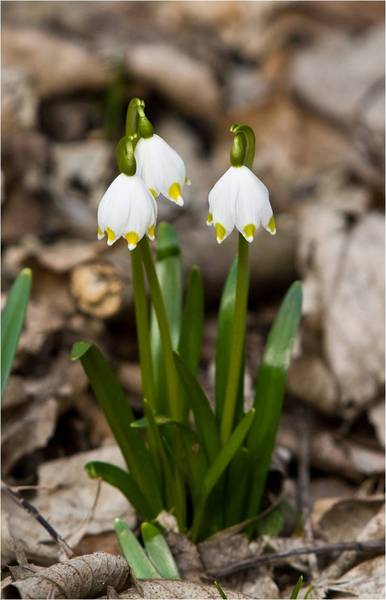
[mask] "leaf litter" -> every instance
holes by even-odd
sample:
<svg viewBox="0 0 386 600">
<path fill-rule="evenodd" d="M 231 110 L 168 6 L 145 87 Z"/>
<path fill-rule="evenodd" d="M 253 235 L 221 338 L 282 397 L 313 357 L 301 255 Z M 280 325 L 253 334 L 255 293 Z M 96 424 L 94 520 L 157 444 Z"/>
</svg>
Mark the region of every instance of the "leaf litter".
<svg viewBox="0 0 386 600">
<path fill-rule="evenodd" d="M 126 253 L 115 248 L 108 262 L 93 238 L 94 211 L 99 192 L 110 174 L 106 159 L 110 153 L 100 121 L 77 107 L 77 118 L 63 126 L 57 119 L 63 102 L 71 116 L 72 94 L 83 87 L 87 102 L 94 101 L 82 80 L 87 69 L 86 84 L 101 90 L 107 85 L 105 55 L 118 51 L 109 39 L 126 44 L 128 30 L 139 31 L 151 19 L 157 24 L 163 56 L 190 57 L 191 52 L 206 52 L 205 73 L 198 73 L 200 60 L 192 59 L 196 77 L 210 81 L 211 95 L 227 106 L 220 120 L 255 120 L 261 149 L 255 166 L 262 172 L 282 213 L 278 218 L 282 234 L 275 249 L 262 245 L 251 267 L 256 290 L 267 289 L 257 315 L 250 313 L 251 335 L 261 342 L 266 332 L 265 315 L 275 313 L 275 290 L 283 288 L 298 268 L 305 282 L 306 312 L 291 373 L 278 447 L 287 453 L 285 468 L 280 470 L 292 517 L 285 533 L 264 535 L 250 542 L 241 532 L 195 546 L 181 533 L 169 531 L 168 540 L 189 588 L 180 582 L 141 582 L 143 596 L 170 597 L 218 597 L 209 573 L 241 560 L 294 550 L 304 546 L 301 512 L 296 500 L 299 435 L 291 408 L 300 402 L 310 406 L 315 416 L 310 444 L 311 520 L 316 544 L 384 538 L 382 483 L 384 460 L 383 348 L 378 341 L 383 319 L 382 287 L 383 237 L 381 154 L 374 142 L 379 136 L 375 72 L 367 70 L 355 119 L 351 110 L 353 97 L 343 89 L 344 103 L 333 102 L 324 94 L 312 97 L 312 65 L 325 61 L 338 45 L 344 49 L 338 65 L 354 55 L 359 62 L 379 35 L 379 3 L 360 3 L 354 12 L 342 3 L 309 3 L 300 13 L 291 2 L 277 9 L 272 3 L 257 3 L 252 7 L 221 2 L 202 13 L 193 2 L 176 4 L 172 17 L 167 3 L 158 3 L 153 13 L 132 15 L 121 29 L 116 6 L 77 6 L 72 15 L 52 3 L 35 3 L 34 12 L 25 17 L 28 6 L 8 3 L 3 12 L 12 12 L 12 27 L 7 30 L 10 50 L 30 48 L 29 70 L 11 52 L 13 76 L 28 91 L 7 105 L 9 128 L 5 144 L 3 225 L 5 289 L 21 266 L 32 266 L 35 283 L 20 346 L 3 404 L 3 475 L 9 485 L 34 487 L 23 493 L 75 548 L 112 549 L 114 538 L 112 518 L 122 516 L 135 528 L 136 515 L 116 490 L 88 479 L 82 467 L 90 459 L 122 463 L 85 382 L 67 357 L 75 336 L 101 341 L 113 359 L 131 396 L 138 394 L 138 371 L 130 297 L 122 296 L 123 283 L 129 276 Z M 310 597 L 321 597 L 335 593 L 364 598 L 383 597 L 382 557 L 352 550 L 318 557 L 321 572 Z M 23 553 L 30 563 L 63 567 L 63 556 L 44 531 L 17 506 L 3 500 L 3 565 L 20 561 Z M 252 598 L 288 596 L 300 574 L 308 575 L 308 560 L 303 556 L 288 556 L 280 561 L 258 566 L 223 579 L 231 587 Z M 191 260 L 204 262 L 208 281 L 208 305 L 214 306 L 231 252 L 206 260 L 212 250 L 206 231 L 200 226 L 205 197 L 199 195 L 183 217 L 176 216 L 183 240 L 192 246 Z M 174 112 L 162 116 L 170 131 L 183 130 L 200 178 L 209 182 L 226 149 L 219 133 L 205 162 L 200 158 L 201 139 L 190 125 L 197 107 L 192 105 L 191 80 L 187 75 L 183 96 L 170 96 L 182 117 L 176 118 Z M 72 69 L 60 62 L 61 75 L 47 80 L 41 47 L 52 48 L 52 34 L 37 37 L 34 24 L 48 24 L 54 18 L 69 35 L 61 46 L 71 59 Z M 152 93 L 161 93 L 167 76 L 138 84 Z M 84 29 L 89 17 L 105 26 L 104 41 L 94 37 L 98 27 Z M 220 78 L 208 78 L 208 69 L 226 72 L 226 87 L 217 90 Z M 339 68 L 331 69 L 333 94 L 340 94 Z M 325 44 L 332 15 L 338 44 Z M 275 84 L 287 73 L 291 92 Z M 153 68 L 151 52 L 141 58 L 149 72 Z M 220 127 L 208 110 L 206 128 Z M 233 81 L 243 82 L 245 94 L 236 94 Z M 246 65 L 227 63 L 235 52 Z M 142 597 L 134 585 L 124 597 Z M 334 120 L 351 125 L 348 129 L 330 126 Z M 136 52 L 146 52 L 149 44 L 136 43 Z M 199 26 L 214 33 L 202 40 Z M 180 24 L 197 23 L 189 34 Z M 167 70 L 169 63 L 160 58 L 158 68 Z M 278 497 L 270 488 L 266 504 Z M 297 144 L 300 128 L 304 132 L 303 145 Z M 183 52 L 175 47 L 176 29 Z M 355 418 L 363 434 L 355 435 Z M 26 148 L 30 159 L 26 167 L 23 158 Z M 45 121 L 36 118 L 43 106 Z M 346 84 L 356 74 L 348 70 Z M 212 360 L 209 347 L 204 362 Z M 131 78 L 135 68 L 127 61 Z M 299 69 L 308 76 L 301 80 Z"/>
</svg>

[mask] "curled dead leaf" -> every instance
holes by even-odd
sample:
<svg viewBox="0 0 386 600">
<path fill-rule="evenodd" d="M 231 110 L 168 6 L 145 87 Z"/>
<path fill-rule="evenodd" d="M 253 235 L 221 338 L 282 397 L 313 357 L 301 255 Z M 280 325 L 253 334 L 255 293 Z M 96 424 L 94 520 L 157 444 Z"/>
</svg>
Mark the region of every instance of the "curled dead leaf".
<svg viewBox="0 0 386 600">
<path fill-rule="evenodd" d="M 118 272 L 113 266 L 105 263 L 91 263 L 76 267 L 71 274 L 71 291 L 80 309 L 88 314 L 102 318 L 110 317 L 118 312 L 121 306 L 123 297 L 123 284 Z"/>
</svg>

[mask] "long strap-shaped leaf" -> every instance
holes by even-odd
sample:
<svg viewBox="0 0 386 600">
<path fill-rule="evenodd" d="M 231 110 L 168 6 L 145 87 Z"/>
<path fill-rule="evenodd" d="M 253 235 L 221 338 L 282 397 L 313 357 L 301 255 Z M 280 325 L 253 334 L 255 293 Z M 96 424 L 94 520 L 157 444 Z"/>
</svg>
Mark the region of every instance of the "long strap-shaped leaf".
<svg viewBox="0 0 386 600">
<path fill-rule="evenodd" d="M 216 348 L 215 383 L 216 417 L 220 423 L 222 412 L 227 380 L 229 360 L 229 355 L 231 351 L 231 345 L 230 345 L 234 315 L 235 300 L 237 273 L 237 257 L 235 257 L 227 277 L 222 294 L 218 316 Z"/>
<path fill-rule="evenodd" d="M 148 556 L 161 576 L 166 579 L 180 579 L 180 574 L 176 564 L 174 558 L 166 541 L 159 529 L 154 525 L 150 523 L 142 523 L 141 528 L 141 532 L 146 551 Z"/>
<path fill-rule="evenodd" d="M 179 347 L 179 353 L 192 373 L 196 376 L 199 363 L 203 331 L 204 313 L 204 295 L 202 277 L 201 273 L 198 267 L 193 267 L 191 271 L 182 317 Z"/>
<path fill-rule="evenodd" d="M 158 228 L 158 233 L 156 263 L 156 270 L 162 294 L 169 326 L 172 345 L 173 349 L 177 349 L 180 333 L 182 298 L 182 284 L 180 250 L 177 235 L 173 227 L 167 223 L 162 222 Z M 165 379 L 165 370 L 161 338 L 157 318 L 153 307 L 151 314 L 150 340 L 156 386 L 157 406 L 157 412 L 164 413 L 168 407 L 167 394 L 168 392 Z"/>
<path fill-rule="evenodd" d="M 1 319 L 1 394 L 3 394 L 11 369 L 12 364 L 16 351 L 24 320 L 29 298 L 32 278 L 32 274 L 31 270 L 26 268 L 21 271 L 14 282 L 9 292 L 6 304 L 2 312 Z"/>
<path fill-rule="evenodd" d="M 155 512 L 162 510 L 162 503 L 161 494 L 157 484 L 157 475 L 145 446 L 137 431 L 129 427 L 134 418 L 127 398 L 115 375 L 99 350 L 94 344 L 86 342 L 77 342 L 73 347 L 71 355 L 72 360 L 80 360 L 99 403 L 104 413 L 116 440 L 120 447 L 131 474 L 148 500 Z"/>
<path fill-rule="evenodd" d="M 199 504 L 196 510 L 192 527 L 191 536 L 194 541 L 198 539 L 202 519 L 206 501 L 210 493 L 239 449 L 242 445 L 252 423 L 256 411 L 253 409 L 245 415 L 231 435 L 229 439 L 220 451 L 212 464 L 208 470 L 203 481 Z"/>
<path fill-rule="evenodd" d="M 256 415 L 248 436 L 247 444 L 255 466 L 252 476 L 253 485 L 249 493 L 248 511 L 246 515 L 250 517 L 257 514 L 259 509 L 262 495 L 274 445 L 280 418 L 287 371 L 290 362 L 293 345 L 300 321 L 302 306 L 302 288 L 300 282 L 294 282 L 288 291 L 283 301 L 277 316 L 270 331 L 257 378 L 254 404 Z"/>
<path fill-rule="evenodd" d="M 218 453 L 220 446 L 218 431 L 216 421 L 208 400 L 197 380 L 179 355 L 174 352 L 174 359 L 177 370 L 182 382 L 185 394 L 189 401 L 193 412 L 198 436 L 202 445 L 206 452 L 209 463 L 214 461 Z"/>
<path fill-rule="evenodd" d="M 85 469 L 88 475 L 94 479 L 99 478 L 118 489 L 129 501 L 142 519 L 151 519 L 157 516 L 154 512 L 132 476 L 127 472 L 115 465 L 101 461 L 91 461 L 85 465 Z"/>
</svg>

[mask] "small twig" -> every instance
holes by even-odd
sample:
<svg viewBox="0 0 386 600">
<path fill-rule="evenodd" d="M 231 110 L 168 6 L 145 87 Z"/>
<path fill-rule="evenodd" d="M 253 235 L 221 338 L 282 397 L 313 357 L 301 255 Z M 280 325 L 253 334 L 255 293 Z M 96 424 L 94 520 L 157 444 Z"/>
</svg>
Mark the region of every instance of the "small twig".
<svg viewBox="0 0 386 600">
<path fill-rule="evenodd" d="M 303 527 L 305 543 L 309 546 L 314 546 L 314 535 L 311 522 L 310 491 L 310 467 L 309 463 L 310 449 L 310 433 L 311 419 L 309 411 L 304 408 L 302 416 L 301 423 L 302 429 L 299 433 L 299 455 L 298 476 L 299 498 L 300 509 L 303 517 Z M 309 554 L 308 561 L 311 578 L 313 580 L 319 576 L 319 568 L 317 558 L 315 554 Z"/>
<path fill-rule="evenodd" d="M 83 538 L 87 530 L 87 528 L 93 519 L 100 495 L 102 482 L 102 479 L 98 479 L 96 491 L 93 503 L 88 513 L 83 521 L 76 527 L 76 531 L 72 531 L 69 535 L 66 536 L 68 540 L 72 543 L 76 544 L 76 542 Z M 73 538 L 77 538 L 74 540 Z"/>
<path fill-rule="evenodd" d="M 39 523 L 63 550 L 68 558 L 75 556 L 75 553 L 64 539 L 50 524 L 32 504 L 24 498 L 17 492 L 12 489 L 3 482 L 2 481 L 1 487 L 12 499 L 16 503 Z"/>
<path fill-rule="evenodd" d="M 228 565 L 222 569 L 217 571 L 209 571 L 209 575 L 216 578 L 224 577 L 237 572 L 262 565 L 283 560 L 290 557 L 313 553 L 317 555 L 330 554 L 337 552 L 343 552 L 349 550 L 360 552 L 379 552 L 385 550 L 385 540 L 370 540 L 372 541 L 360 542 L 356 541 L 331 544 L 317 545 L 310 547 L 302 547 L 275 553 L 269 553 L 261 556 L 251 557 Z"/>
</svg>

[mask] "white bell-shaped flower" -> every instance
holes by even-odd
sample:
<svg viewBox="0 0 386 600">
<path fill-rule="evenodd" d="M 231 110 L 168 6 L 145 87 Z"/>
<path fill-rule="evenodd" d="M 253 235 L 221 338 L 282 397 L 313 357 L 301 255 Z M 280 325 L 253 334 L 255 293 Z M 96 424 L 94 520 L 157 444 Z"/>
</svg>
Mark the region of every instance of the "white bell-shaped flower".
<svg viewBox="0 0 386 600">
<path fill-rule="evenodd" d="M 228 237 L 235 226 L 248 242 L 252 242 L 255 233 L 260 224 L 273 236 L 276 232 L 276 227 L 272 209 L 269 200 L 269 193 L 266 187 L 247 166 L 236 167 L 232 165 L 217 182 L 209 193 L 209 211 L 207 225 L 213 225 L 216 231 L 217 241 L 220 243 Z"/>
<path fill-rule="evenodd" d="M 114 179 L 106 191 L 99 204 L 97 216 L 98 229 L 97 234 L 100 240 L 107 234 L 107 243 L 110 247 L 120 236 L 126 239 L 129 250 L 133 250 L 146 233 L 150 239 L 154 239 L 157 214 L 157 204 L 142 180 L 138 175 L 129 176 L 122 173 Z"/>
<path fill-rule="evenodd" d="M 184 203 L 182 195 L 183 185 L 190 183 L 186 176 L 186 170 L 184 162 L 177 152 L 161 137 L 156 134 L 154 134 L 149 137 L 141 137 L 138 142 L 135 149 L 135 158 L 137 162 L 137 173 L 144 181 L 147 187 L 155 198 L 161 194 L 181 207 Z"/>
</svg>

